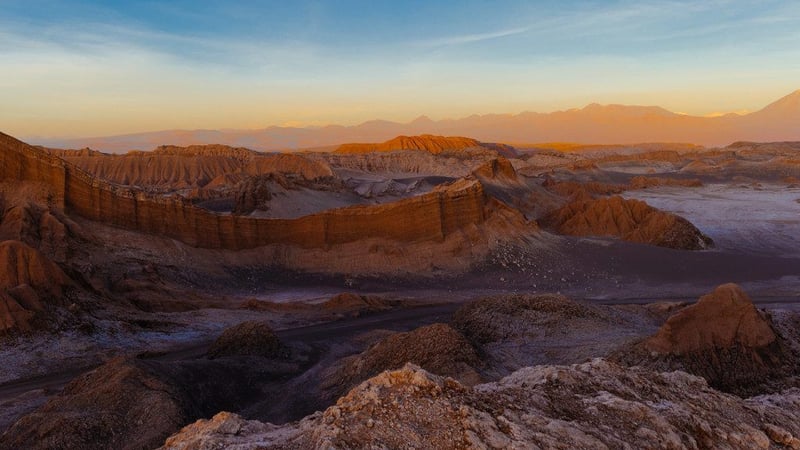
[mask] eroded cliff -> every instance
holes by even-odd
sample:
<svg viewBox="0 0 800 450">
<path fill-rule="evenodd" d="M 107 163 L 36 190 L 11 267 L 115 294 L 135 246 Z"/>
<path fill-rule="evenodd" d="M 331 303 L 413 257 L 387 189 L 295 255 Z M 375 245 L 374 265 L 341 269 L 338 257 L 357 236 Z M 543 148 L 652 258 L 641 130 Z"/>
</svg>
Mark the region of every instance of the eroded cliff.
<svg viewBox="0 0 800 450">
<path fill-rule="evenodd" d="M 295 219 L 263 219 L 210 213 L 176 197 L 158 197 L 105 182 L 41 149 L 35 148 L 3 134 L 0 138 L 2 165 L 0 176 L 4 180 L 28 180 L 46 183 L 55 195 L 59 204 L 68 210 L 88 219 L 128 229 L 170 237 L 196 247 L 232 249 L 254 248 L 274 244 L 282 244 L 306 248 L 323 248 L 370 238 L 377 238 L 405 242 L 428 240 L 442 241 L 450 234 L 463 227 L 484 222 L 491 207 L 480 183 L 475 180 L 462 180 L 436 188 L 430 193 L 384 205 L 355 206 L 331 210 Z"/>
</svg>

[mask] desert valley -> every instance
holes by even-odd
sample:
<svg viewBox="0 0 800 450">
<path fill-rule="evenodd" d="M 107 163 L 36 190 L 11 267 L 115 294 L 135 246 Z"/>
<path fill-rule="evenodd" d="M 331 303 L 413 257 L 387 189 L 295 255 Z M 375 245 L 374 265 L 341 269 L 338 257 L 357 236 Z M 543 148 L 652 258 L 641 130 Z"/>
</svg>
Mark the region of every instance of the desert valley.
<svg viewBox="0 0 800 450">
<path fill-rule="evenodd" d="M 113 154 L 90 149 L 66 150 L 30 145 L 4 134 L 1 138 L 2 335 L 0 383 L 2 448 L 478 448 L 800 448 L 800 311 L 797 307 L 800 288 L 800 144 L 740 142 L 721 147 L 680 144 L 596 145 L 559 144 L 513 145 L 425 134 L 366 144 L 342 144 L 329 151 L 264 152 L 218 144 L 175 146 Z"/>
<path fill-rule="evenodd" d="M 191 1 L 0 1 L 0 450 L 170 450 L 731 449 L 800 449 L 800 2 L 659 0 L 347 2 Z"/>
</svg>

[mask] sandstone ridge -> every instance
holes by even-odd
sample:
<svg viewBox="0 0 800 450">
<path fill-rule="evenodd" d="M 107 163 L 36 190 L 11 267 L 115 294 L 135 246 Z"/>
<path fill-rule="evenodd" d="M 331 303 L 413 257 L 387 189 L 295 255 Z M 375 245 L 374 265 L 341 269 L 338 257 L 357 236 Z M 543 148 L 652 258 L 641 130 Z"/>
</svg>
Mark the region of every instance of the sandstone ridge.
<svg viewBox="0 0 800 450">
<path fill-rule="evenodd" d="M 266 219 L 214 214 L 196 207 L 181 199 L 150 196 L 143 192 L 124 188 L 101 180 L 55 156 L 3 134 L 0 138 L 0 179 L 38 181 L 50 186 L 60 206 L 88 219 L 138 231 L 170 237 L 196 247 L 232 249 L 254 248 L 274 244 L 282 244 L 306 248 L 323 248 L 368 238 L 380 238 L 402 242 L 441 240 L 462 227 L 484 222 L 492 209 L 480 183 L 475 180 L 463 180 L 436 188 L 430 193 L 384 205 L 355 206 L 332 210 L 295 219 Z"/>
<path fill-rule="evenodd" d="M 334 176 L 333 172 L 327 164 L 321 161 L 315 161 L 300 155 L 286 154 L 268 154 L 260 153 L 244 148 L 236 148 L 219 145 L 196 145 L 188 147 L 162 146 L 150 152 L 133 151 L 123 155 L 111 155 L 88 151 L 49 150 L 50 153 L 63 158 L 77 167 L 99 178 L 116 184 L 163 190 L 177 190 L 211 186 L 226 176 L 237 177 L 271 174 L 284 174 L 307 180 L 315 180 Z"/>
</svg>

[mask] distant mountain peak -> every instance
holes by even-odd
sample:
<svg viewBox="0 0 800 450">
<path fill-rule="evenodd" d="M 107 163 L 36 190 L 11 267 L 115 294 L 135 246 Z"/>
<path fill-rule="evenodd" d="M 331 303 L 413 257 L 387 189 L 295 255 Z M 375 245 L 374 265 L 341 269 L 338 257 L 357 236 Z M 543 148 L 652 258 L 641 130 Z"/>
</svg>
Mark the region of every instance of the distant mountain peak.
<svg viewBox="0 0 800 450">
<path fill-rule="evenodd" d="M 425 124 L 429 124 L 434 122 L 431 118 L 426 115 L 422 115 L 410 122 L 410 124 L 415 125 Z"/>
<path fill-rule="evenodd" d="M 577 142 L 598 144 L 630 143 L 659 141 L 668 142 L 691 142 L 708 146 L 726 145 L 735 141 L 797 141 L 800 137 L 800 90 L 796 90 L 756 112 L 742 111 L 738 114 L 713 114 L 708 117 L 679 114 L 657 106 L 645 106 L 592 103 L 583 107 L 546 113 L 536 112 L 524 112 L 517 114 L 477 114 L 455 119 L 433 120 L 425 114 L 408 123 L 374 120 L 351 126 L 331 125 L 318 128 L 298 128 L 270 127 L 258 130 L 191 131 L 173 130 L 104 137 L 75 139 L 31 139 L 34 143 L 49 147 L 74 148 L 89 147 L 103 151 L 119 153 L 134 149 L 150 149 L 160 144 L 185 145 L 215 143 L 267 151 L 335 146 L 345 142 L 381 142 L 399 135 L 417 135 L 428 133 L 440 135 L 471 136 L 483 142 L 533 143 L 538 142 Z"/>
<path fill-rule="evenodd" d="M 766 113 L 780 115 L 784 115 L 789 114 L 793 116 L 797 116 L 800 115 L 800 89 L 799 89 L 789 94 L 766 106 L 766 107 L 759 111 L 759 113 Z"/>
<path fill-rule="evenodd" d="M 605 114 L 612 113 L 630 115 L 642 115 L 646 114 L 651 115 L 672 116 L 677 114 L 659 106 L 624 105 L 622 104 L 607 104 L 591 103 L 579 110 L 569 110 L 565 112 L 572 112 L 577 111 L 586 113 Z"/>
</svg>

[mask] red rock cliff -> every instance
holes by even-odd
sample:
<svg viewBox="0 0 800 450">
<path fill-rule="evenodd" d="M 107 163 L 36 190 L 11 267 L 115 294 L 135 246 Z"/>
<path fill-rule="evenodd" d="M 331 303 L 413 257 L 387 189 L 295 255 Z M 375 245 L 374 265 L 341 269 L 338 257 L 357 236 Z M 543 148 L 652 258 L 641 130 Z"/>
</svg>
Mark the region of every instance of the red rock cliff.
<svg viewBox="0 0 800 450">
<path fill-rule="evenodd" d="M 480 182 L 463 180 L 423 195 L 389 204 L 370 206 L 356 206 L 332 210 L 296 219 L 261 219 L 228 215 L 218 215 L 195 207 L 181 199 L 150 196 L 142 192 L 126 189 L 99 179 L 43 150 L 32 147 L 4 134 L 0 134 L 0 179 L 43 181 L 60 197 L 67 210 L 92 220 L 142 232 L 171 237 L 194 246 L 210 248 L 241 249 L 276 244 L 285 244 L 308 248 L 322 248 L 372 237 L 408 242 L 423 240 L 441 240 L 454 231 L 468 225 L 483 222 L 486 218 L 486 198 Z"/>
</svg>

